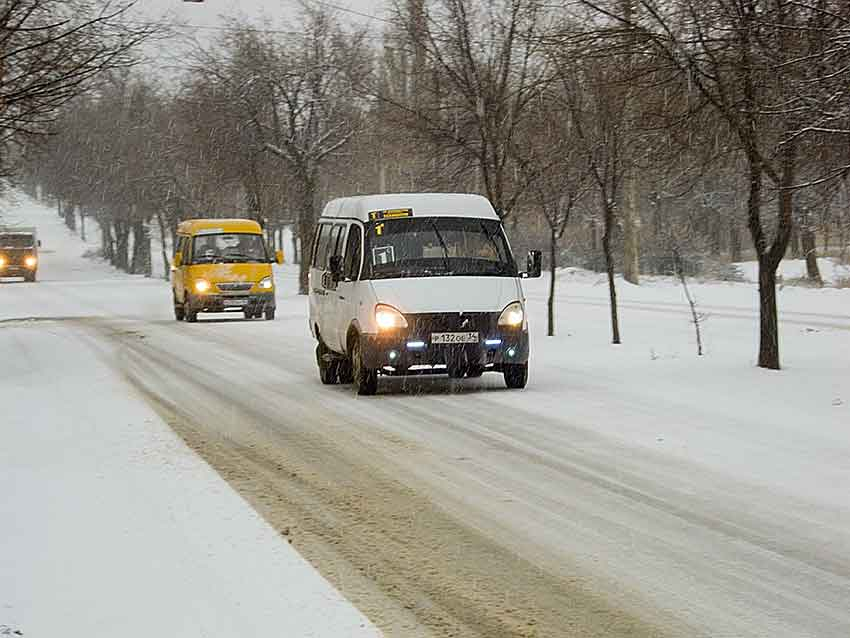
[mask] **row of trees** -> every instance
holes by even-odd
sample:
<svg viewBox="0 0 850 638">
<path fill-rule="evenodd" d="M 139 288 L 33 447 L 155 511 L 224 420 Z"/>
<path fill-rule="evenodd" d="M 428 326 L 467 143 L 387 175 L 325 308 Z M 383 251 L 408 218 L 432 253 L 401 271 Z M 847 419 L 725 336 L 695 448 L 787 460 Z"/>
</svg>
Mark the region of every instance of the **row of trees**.
<svg viewBox="0 0 850 638">
<path fill-rule="evenodd" d="M 45 154 L 33 157 L 29 173 L 68 209 L 96 219 L 102 231 L 105 251 L 117 265 L 131 269 L 143 261 L 147 228 L 157 228 L 165 247 L 179 218 L 238 211 L 266 222 L 272 240 L 283 225 L 295 226 L 298 247 L 309 247 L 319 207 L 330 197 L 362 192 L 441 190 L 481 192 L 491 199 L 519 250 L 547 241 L 551 273 L 549 334 L 554 333 L 555 270 L 564 255 L 608 272 L 613 342 L 620 343 L 614 272 L 637 284 L 641 271 L 693 274 L 706 264 L 742 259 L 748 243 L 758 263 L 761 304 L 759 366 L 779 368 L 775 271 L 791 243 L 809 258 L 810 277 L 817 282 L 816 238 L 846 249 L 850 219 L 848 196 L 850 115 L 850 6 L 839 1 L 745 0 L 586 0 L 566 6 L 534 0 L 398 0 L 383 32 L 350 29 L 324 9 L 307 8 L 290 31 L 263 31 L 235 22 L 216 45 L 197 53 L 177 90 L 138 76 L 114 72 L 99 90 L 67 107 Z M 301 259 L 301 292 L 306 292 L 306 259 Z"/>
</svg>

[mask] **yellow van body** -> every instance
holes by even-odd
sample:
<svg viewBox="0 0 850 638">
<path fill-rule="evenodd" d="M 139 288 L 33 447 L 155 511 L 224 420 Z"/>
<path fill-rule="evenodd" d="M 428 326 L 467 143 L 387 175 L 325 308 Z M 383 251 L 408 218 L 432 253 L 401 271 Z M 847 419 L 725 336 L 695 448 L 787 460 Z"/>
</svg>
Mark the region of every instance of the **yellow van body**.
<svg viewBox="0 0 850 638">
<path fill-rule="evenodd" d="M 245 219 L 195 219 L 182 222 L 178 225 L 171 276 L 175 319 L 195 322 L 199 312 L 242 312 L 247 320 L 264 316 L 268 320 L 274 319 L 276 306 L 272 263 L 283 263 L 283 251 L 271 254 L 264 239 L 261 226 L 256 221 Z"/>
</svg>

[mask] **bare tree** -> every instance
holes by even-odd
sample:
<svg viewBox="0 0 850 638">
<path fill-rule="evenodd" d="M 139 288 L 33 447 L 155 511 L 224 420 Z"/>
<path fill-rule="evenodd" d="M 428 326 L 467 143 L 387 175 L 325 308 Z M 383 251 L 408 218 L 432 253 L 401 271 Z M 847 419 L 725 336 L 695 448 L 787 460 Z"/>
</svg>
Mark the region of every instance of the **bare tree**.
<svg viewBox="0 0 850 638">
<path fill-rule="evenodd" d="M 636 15 L 624 11 L 619 3 L 583 1 L 599 14 L 620 21 L 631 40 L 637 32 L 642 36 L 699 97 L 726 120 L 746 161 L 748 186 L 747 223 L 759 263 L 760 323 L 759 367 L 774 369 L 780 368 L 776 281 L 776 271 L 787 249 L 793 226 L 793 203 L 795 192 L 803 186 L 797 179 L 806 140 L 814 134 L 830 131 L 829 123 L 847 114 L 845 92 L 837 87 L 848 80 L 850 47 L 847 41 L 848 5 L 829 2 L 803 3 L 785 0 L 767 3 L 751 0 L 731 4 L 722 0 L 640 0 L 641 11 Z M 762 215 L 767 183 L 775 190 L 777 209 L 771 233 Z M 827 179 L 841 173 L 827 168 L 822 178 Z"/>
<path fill-rule="evenodd" d="M 317 215 L 320 169 L 347 146 L 362 127 L 362 111 L 359 107 L 355 87 L 360 86 L 368 71 L 369 58 L 363 33 L 347 34 L 332 15 L 320 9 L 304 9 L 299 32 L 279 41 L 274 36 L 246 27 L 239 29 L 228 38 L 222 51 L 205 56 L 197 72 L 200 77 L 218 88 L 235 101 L 262 148 L 279 158 L 291 176 L 298 218 L 298 236 L 303 255 L 300 265 L 300 293 L 307 293 L 310 256 L 309 252 Z"/>
<path fill-rule="evenodd" d="M 499 0 L 492 2 L 461 0 L 441 0 L 427 7 L 421 0 L 396 4 L 396 20 L 399 28 L 398 45 L 405 53 L 401 64 L 408 63 L 404 91 L 375 90 L 379 99 L 393 108 L 400 124 L 441 154 L 443 170 L 453 170 L 456 175 L 475 174 L 475 190 L 485 194 L 503 219 L 509 216 L 535 176 L 518 172 L 514 155 L 516 137 L 531 104 L 552 80 L 548 62 L 542 53 L 541 38 L 545 15 L 542 3 L 537 0 Z"/>
<path fill-rule="evenodd" d="M 128 67 L 136 62 L 135 50 L 139 44 L 154 35 L 157 29 L 154 25 L 124 20 L 127 13 L 137 0 L 5 0 L 0 7 L 0 153 L 0 171 L 7 173 L 9 169 L 9 144 L 22 144 L 33 137 L 48 133 L 62 106 L 89 89 L 94 81 L 106 71 Z"/>
</svg>

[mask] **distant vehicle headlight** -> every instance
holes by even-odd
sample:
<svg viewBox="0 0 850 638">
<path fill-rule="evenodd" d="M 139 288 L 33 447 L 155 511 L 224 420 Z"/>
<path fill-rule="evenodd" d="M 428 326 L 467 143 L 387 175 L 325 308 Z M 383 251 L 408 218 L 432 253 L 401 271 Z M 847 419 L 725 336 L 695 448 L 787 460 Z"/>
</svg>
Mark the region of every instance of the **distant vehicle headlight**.
<svg viewBox="0 0 850 638">
<path fill-rule="evenodd" d="M 525 316 L 524 309 L 521 302 L 517 301 L 510 304 L 503 310 L 498 320 L 498 325 L 503 326 L 517 328 L 525 325 Z"/>
<path fill-rule="evenodd" d="M 377 325 L 380 330 L 387 330 L 407 328 L 408 323 L 404 316 L 396 309 L 391 306 L 382 304 L 378 304 L 375 309 L 375 317 Z"/>
<path fill-rule="evenodd" d="M 271 277 L 265 277 L 258 283 L 258 287 L 265 290 L 271 290 L 274 286 L 273 281 Z"/>
<path fill-rule="evenodd" d="M 30 255 L 25 258 L 24 262 L 26 266 L 30 268 L 34 268 L 37 264 L 37 258 L 34 256 Z"/>
<path fill-rule="evenodd" d="M 203 279 L 196 279 L 194 285 L 195 291 L 201 293 L 205 292 L 209 290 L 211 286 L 207 280 Z"/>
</svg>

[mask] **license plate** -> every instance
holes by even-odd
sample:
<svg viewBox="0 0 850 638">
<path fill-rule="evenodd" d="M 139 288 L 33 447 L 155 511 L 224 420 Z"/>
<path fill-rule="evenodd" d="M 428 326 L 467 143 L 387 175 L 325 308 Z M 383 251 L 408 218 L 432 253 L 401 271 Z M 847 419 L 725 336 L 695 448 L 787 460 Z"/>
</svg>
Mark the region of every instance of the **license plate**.
<svg viewBox="0 0 850 638">
<path fill-rule="evenodd" d="M 459 332 L 457 333 L 432 333 L 431 338 L 431 342 L 434 344 L 458 344 L 479 343 L 479 332 Z"/>
<path fill-rule="evenodd" d="M 246 298 L 227 298 L 225 301 L 225 306 L 236 307 L 242 307 L 248 304 L 249 300 Z"/>
</svg>

